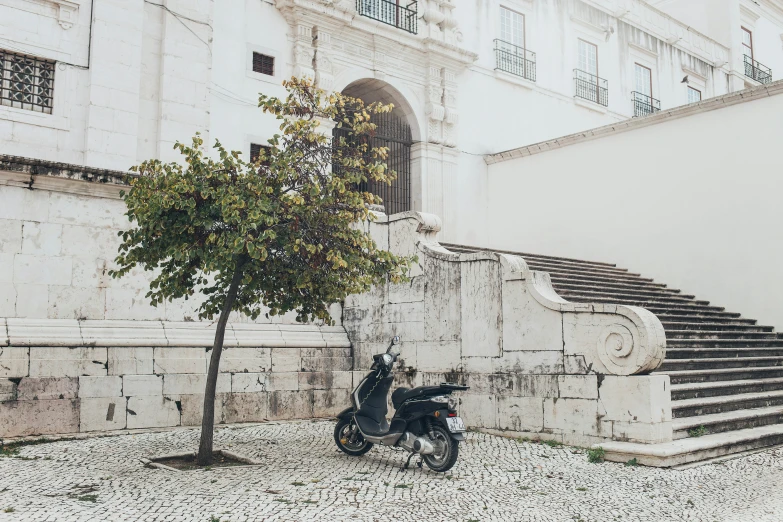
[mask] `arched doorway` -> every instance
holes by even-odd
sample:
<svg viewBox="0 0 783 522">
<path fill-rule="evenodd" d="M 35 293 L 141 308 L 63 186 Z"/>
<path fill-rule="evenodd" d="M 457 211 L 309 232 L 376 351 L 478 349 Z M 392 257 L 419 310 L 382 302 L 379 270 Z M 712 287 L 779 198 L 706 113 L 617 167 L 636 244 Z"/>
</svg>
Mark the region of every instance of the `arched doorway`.
<svg viewBox="0 0 783 522">
<path fill-rule="evenodd" d="M 396 171 L 397 177 L 390 185 L 371 181 L 360 184 L 360 189 L 372 193 L 381 197 L 387 215 L 412 210 L 411 171 L 411 149 L 414 142 L 412 129 L 408 119 L 411 113 L 410 108 L 398 92 L 386 83 L 375 79 L 363 79 L 350 84 L 341 92 L 349 96 L 362 99 L 366 104 L 377 102 L 395 105 L 390 113 L 375 115 L 372 120 L 377 126 L 372 146 L 377 147 L 387 147 L 389 152 L 387 162 L 389 169 Z M 335 136 L 339 136 L 343 129 L 335 128 L 333 132 Z"/>
</svg>

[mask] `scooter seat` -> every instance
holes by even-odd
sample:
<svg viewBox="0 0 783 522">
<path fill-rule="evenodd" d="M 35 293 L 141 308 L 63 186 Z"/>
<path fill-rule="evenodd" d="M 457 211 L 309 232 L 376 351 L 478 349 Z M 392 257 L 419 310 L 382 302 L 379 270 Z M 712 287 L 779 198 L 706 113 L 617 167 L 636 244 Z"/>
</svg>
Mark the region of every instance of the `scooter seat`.
<svg viewBox="0 0 783 522">
<path fill-rule="evenodd" d="M 413 398 L 436 395 L 443 393 L 443 389 L 439 386 L 420 386 L 422 387 L 410 388 L 400 387 L 395 390 L 392 395 L 392 403 L 395 409 L 397 409 L 406 401 Z"/>
</svg>

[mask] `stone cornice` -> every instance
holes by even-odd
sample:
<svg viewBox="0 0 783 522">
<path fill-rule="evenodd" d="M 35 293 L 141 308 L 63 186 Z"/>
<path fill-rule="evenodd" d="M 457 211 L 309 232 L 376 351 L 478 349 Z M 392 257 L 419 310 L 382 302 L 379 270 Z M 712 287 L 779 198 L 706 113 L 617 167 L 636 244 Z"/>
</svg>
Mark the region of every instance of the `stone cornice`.
<svg viewBox="0 0 783 522">
<path fill-rule="evenodd" d="M 641 118 L 634 118 L 554 139 L 497 153 L 485 155 L 484 159 L 487 164 L 491 164 L 532 155 L 614 134 L 674 120 L 679 118 L 710 111 L 770 96 L 783 94 L 783 79 L 772 83 L 708 99 L 701 102 L 659 112 L 653 115 Z"/>
<path fill-rule="evenodd" d="M 4 171 L 29 176 L 44 176 L 60 178 L 77 181 L 122 185 L 128 185 L 130 179 L 136 176 L 132 173 L 70 164 L 8 155 L 0 155 L 0 171 Z"/>
</svg>

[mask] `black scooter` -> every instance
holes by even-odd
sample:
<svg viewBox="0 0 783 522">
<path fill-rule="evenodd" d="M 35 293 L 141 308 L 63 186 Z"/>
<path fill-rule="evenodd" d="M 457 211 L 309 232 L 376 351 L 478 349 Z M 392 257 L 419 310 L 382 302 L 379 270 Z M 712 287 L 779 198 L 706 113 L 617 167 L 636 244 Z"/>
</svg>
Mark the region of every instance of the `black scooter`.
<svg viewBox="0 0 783 522">
<path fill-rule="evenodd" d="M 392 393 L 392 404 L 396 410 L 390 425 L 386 419 L 388 394 L 393 381 L 392 368 L 399 354 L 391 349 L 400 342 L 396 335 L 385 353 L 373 356 L 374 362 L 369 373 L 351 393 L 352 406 L 340 413 L 334 432 L 334 439 L 339 449 L 351 456 L 359 456 L 366 453 L 376 444 L 399 447 L 411 453 L 403 469 L 407 469 L 413 456 L 418 454 L 429 468 L 437 472 L 445 472 L 455 464 L 459 454 L 459 442 L 465 440 L 465 425 L 455 410 L 456 400 L 450 396 L 452 392 L 466 390 L 470 387 L 451 383 L 443 383 L 437 386 L 423 386 L 410 389 L 401 387 Z"/>
</svg>

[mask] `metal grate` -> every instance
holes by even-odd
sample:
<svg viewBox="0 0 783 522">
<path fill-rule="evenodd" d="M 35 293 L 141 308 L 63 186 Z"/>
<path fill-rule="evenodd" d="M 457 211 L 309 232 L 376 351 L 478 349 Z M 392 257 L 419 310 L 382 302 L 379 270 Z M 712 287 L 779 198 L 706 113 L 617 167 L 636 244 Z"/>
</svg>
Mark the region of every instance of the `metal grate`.
<svg viewBox="0 0 783 522">
<path fill-rule="evenodd" d="M 499 39 L 495 39 L 496 69 L 501 70 L 532 81 L 536 82 L 536 56 L 534 52 L 525 49 L 521 47 Z"/>
<path fill-rule="evenodd" d="M 357 12 L 361 15 L 384 23 L 398 28 L 413 34 L 417 34 L 417 1 L 412 1 L 404 5 L 398 0 L 356 0 L 356 6 Z"/>
<path fill-rule="evenodd" d="M 2 105 L 50 114 L 52 113 L 53 103 L 54 68 L 55 62 L 34 57 L 0 50 L 0 76 L 2 80 L 0 87 L 0 104 Z"/>
<path fill-rule="evenodd" d="M 263 74 L 273 76 L 274 74 L 274 57 L 255 52 L 253 52 L 253 71 Z"/>
<path fill-rule="evenodd" d="M 574 69 L 575 92 L 575 96 L 601 105 L 607 107 L 608 105 L 608 81 L 594 75 L 578 69 Z"/>
<path fill-rule="evenodd" d="M 413 143 L 410 125 L 403 119 L 390 114 L 375 114 L 372 119 L 376 126 L 375 136 L 372 138 L 371 147 L 388 147 L 387 167 L 391 170 L 396 172 L 396 178 L 390 185 L 370 180 L 359 185 L 359 190 L 370 192 L 381 197 L 387 215 L 411 210 L 411 147 Z M 343 128 L 334 128 L 333 137 L 344 137 L 348 140 L 350 131 Z"/>
<path fill-rule="evenodd" d="M 744 55 L 745 75 L 750 78 L 762 84 L 770 83 L 772 79 L 771 69 L 761 64 L 747 55 Z"/>
<path fill-rule="evenodd" d="M 636 91 L 631 92 L 634 106 L 634 116 L 636 117 L 649 115 L 654 113 L 660 111 L 660 102 L 661 101 Z"/>
</svg>

